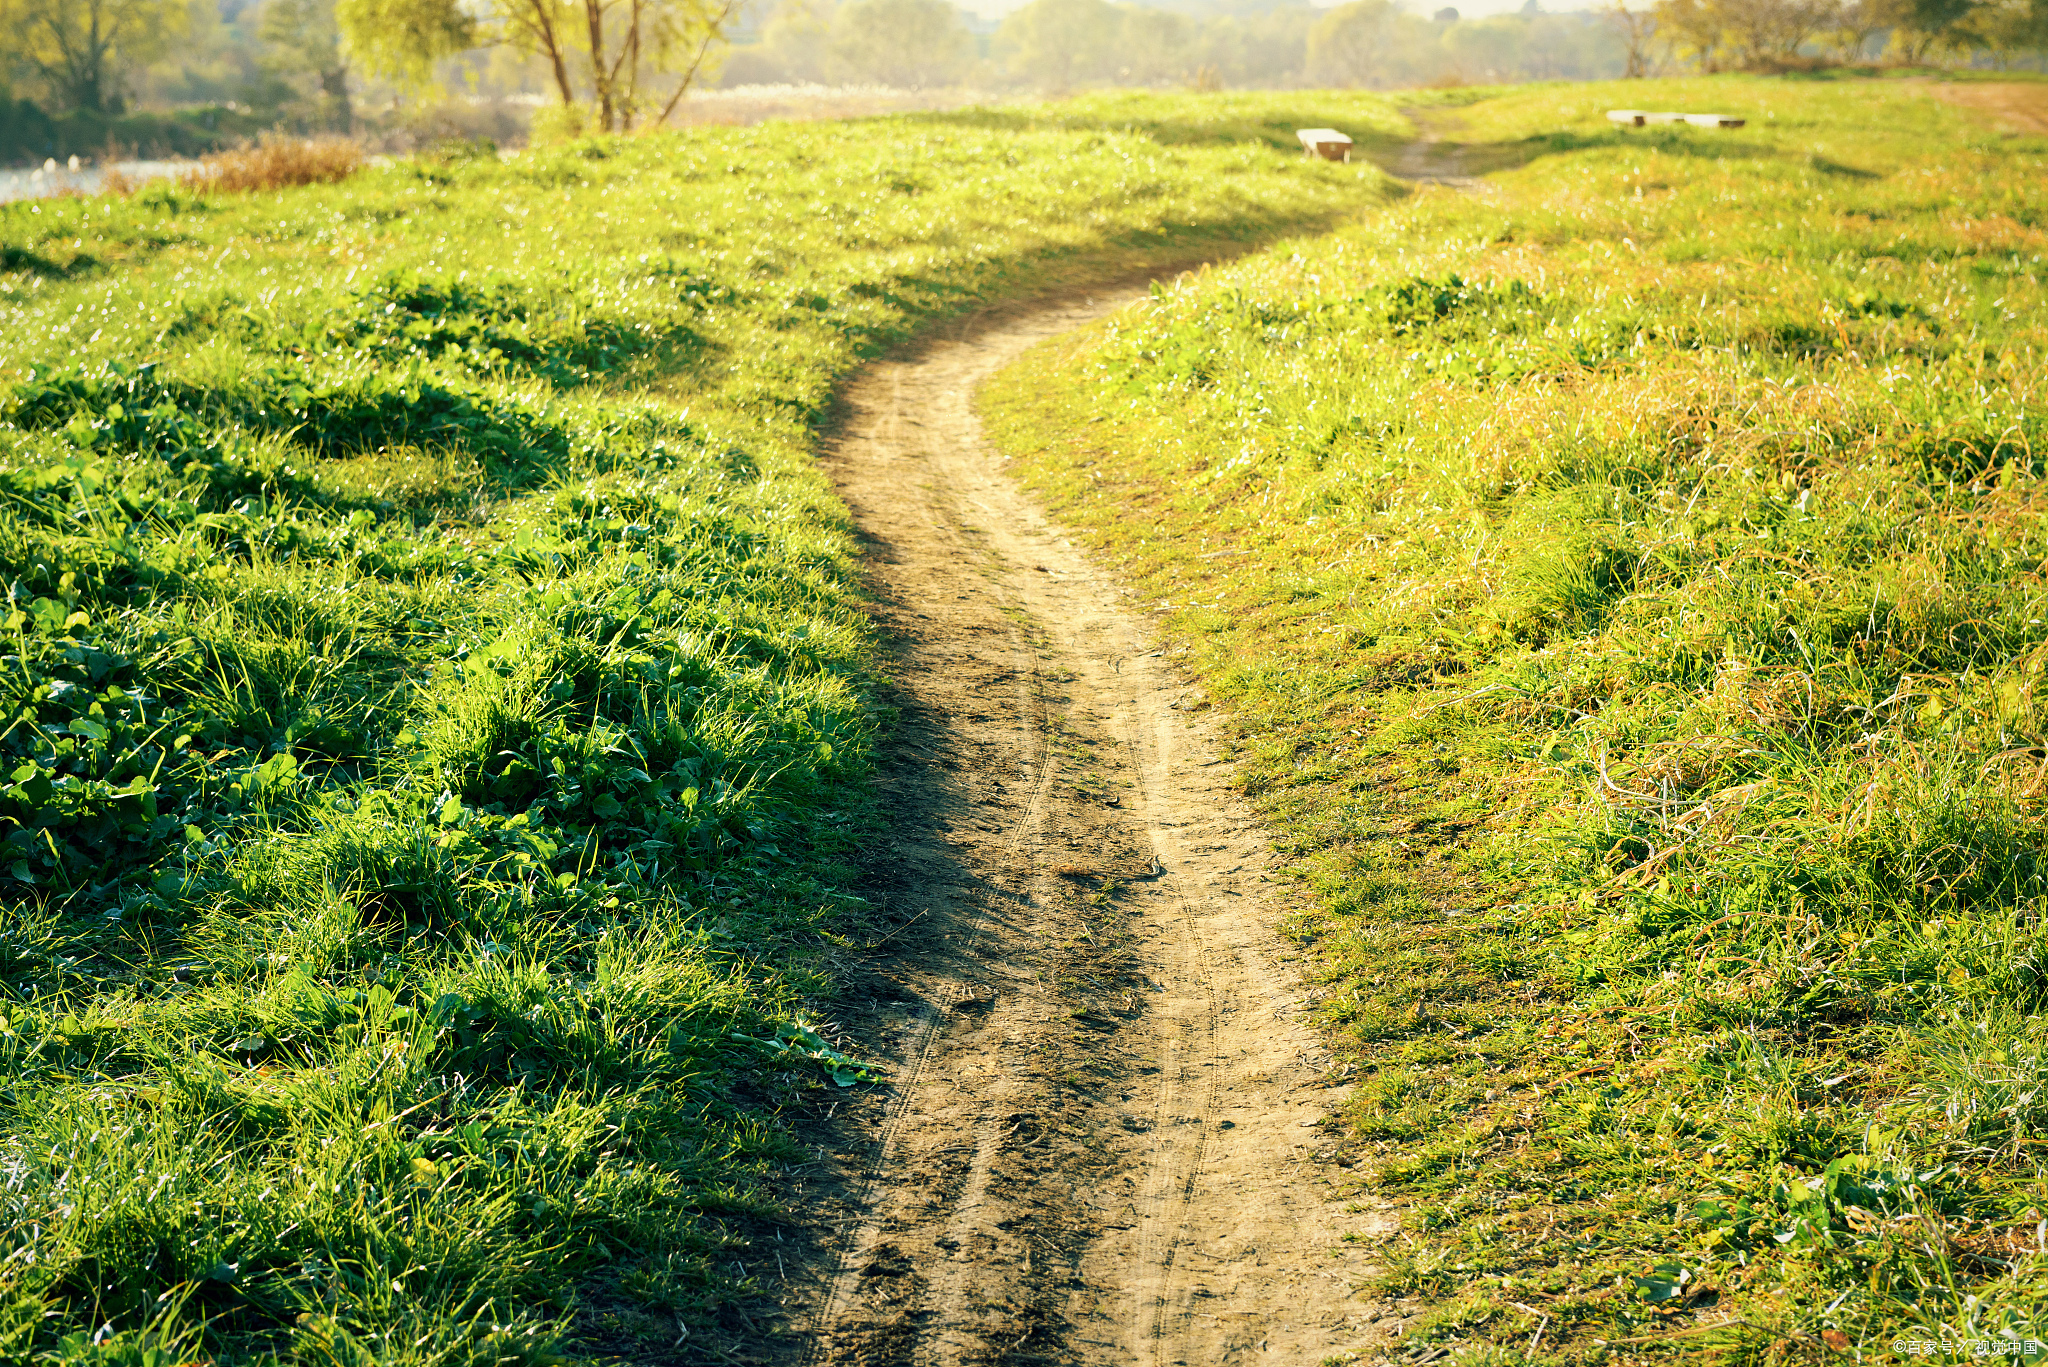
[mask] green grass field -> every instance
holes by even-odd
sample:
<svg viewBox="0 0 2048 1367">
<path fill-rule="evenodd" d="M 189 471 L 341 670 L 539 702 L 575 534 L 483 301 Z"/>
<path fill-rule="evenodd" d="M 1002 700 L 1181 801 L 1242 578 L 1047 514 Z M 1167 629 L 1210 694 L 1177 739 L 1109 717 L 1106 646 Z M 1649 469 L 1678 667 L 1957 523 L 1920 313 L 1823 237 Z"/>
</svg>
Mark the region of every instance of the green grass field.
<svg viewBox="0 0 2048 1367">
<path fill-rule="evenodd" d="M 748 1241 L 770 1235 L 794 1148 L 786 1121 L 866 1076 L 828 1026 L 836 957 L 868 943 L 855 849 L 873 830 L 865 779 L 880 717 L 848 528 L 808 450 L 839 377 L 931 320 L 1003 298 L 1183 259 L 1381 202 L 1387 182 L 1370 167 L 1302 163 L 1289 130 L 1333 121 L 1392 142 L 1403 122 L 1373 97 L 1099 98 L 1061 105 L 591 143 L 514 158 L 420 158 L 315 190 L 206 198 L 178 190 L 0 207 L 0 569 L 7 587 L 0 813 L 0 1361 L 503 1364 L 657 1352 L 763 1289 Z"/>
<path fill-rule="evenodd" d="M 1510 91 L 1439 118 L 1489 180 L 1478 194 L 1423 189 L 1397 208 L 1181 281 L 1099 329 L 1041 348 L 983 396 L 992 429 L 1053 507 L 1134 579 L 1237 727 L 1246 776 L 1298 878 L 1293 933 L 1312 950 L 1320 1015 L 1348 1041 L 1359 1084 L 1345 1123 L 1375 1180 L 1406 1205 L 1406 1231 L 1388 1249 L 1388 1288 L 1437 1301 L 1419 1337 L 1491 1361 L 1888 1359 L 1896 1337 L 1965 1339 L 2048 1334 L 2048 1026 L 2048 581 L 2048 142 L 1997 135 L 1910 85 L 1725 79 Z M 1614 105 L 1745 114 L 1742 130 L 1614 129 L 1600 115 Z"/>
</svg>

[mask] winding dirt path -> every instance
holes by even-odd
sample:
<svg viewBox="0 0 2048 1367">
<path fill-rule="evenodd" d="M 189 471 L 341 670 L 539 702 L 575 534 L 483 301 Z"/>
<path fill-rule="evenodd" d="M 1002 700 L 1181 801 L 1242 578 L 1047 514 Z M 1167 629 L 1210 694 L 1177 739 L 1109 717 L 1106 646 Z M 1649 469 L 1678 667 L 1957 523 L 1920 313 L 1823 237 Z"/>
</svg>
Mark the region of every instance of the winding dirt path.
<svg viewBox="0 0 2048 1367">
<path fill-rule="evenodd" d="M 1394 1220 L 1360 1193 L 1319 1127 L 1341 1097 L 1318 1035 L 1299 1018 L 1299 982 L 1266 892 L 1267 844 L 1234 793 L 1207 705 L 1168 661 L 1118 588 L 1004 475 L 969 406 L 975 385 L 1032 344 L 1140 297 L 1133 290 L 975 321 L 908 358 L 871 365 L 846 393 L 848 417 L 825 459 L 865 538 L 884 631 L 894 640 L 900 722 L 887 784 L 895 837 L 880 859 L 895 927 L 866 1013 L 841 1022 L 894 1066 L 894 1087 L 841 1113 L 839 1228 L 794 1299 L 808 1303 L 807 1360 L 825 1367 L 953 1367 L 957 1364 L 1293 1364 L 1378 1352 L 1399 1335 L 1402 1310 L 1357 1292 Z"/>
</svg>

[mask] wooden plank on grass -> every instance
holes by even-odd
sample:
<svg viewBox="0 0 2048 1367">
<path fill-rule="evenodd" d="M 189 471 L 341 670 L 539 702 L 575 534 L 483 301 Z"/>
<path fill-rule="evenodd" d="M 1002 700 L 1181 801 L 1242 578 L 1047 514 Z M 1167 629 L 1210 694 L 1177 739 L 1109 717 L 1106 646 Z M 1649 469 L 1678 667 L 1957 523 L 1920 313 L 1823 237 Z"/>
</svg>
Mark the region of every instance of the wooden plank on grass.
<svg viewBox="0 0 2048 1367">
<path fill-rule="evenodd" d="M 1609 121 L 1623 125 L 1640 127 L 1649 124 L 1686 124 L 1692 126 L 1714 128 L 1741 128 L 1747 123 L 1744 118 L 1723 114 L 1712 113 L 1692 114 L 1668 111 L 1661 112 L 1627 109 L 1608 110 L 1606 116 Z"/>
<path fill-rule="evenodd" d="M 1348 136 L 1334 129 L 1318 128 L 1314 129 L 1297 129 L 1297 136 L 1304 148 L 1305 154 L 1318 155 L 1330 160 L 1348 162 L 1353 140 Z"/>
</svg>

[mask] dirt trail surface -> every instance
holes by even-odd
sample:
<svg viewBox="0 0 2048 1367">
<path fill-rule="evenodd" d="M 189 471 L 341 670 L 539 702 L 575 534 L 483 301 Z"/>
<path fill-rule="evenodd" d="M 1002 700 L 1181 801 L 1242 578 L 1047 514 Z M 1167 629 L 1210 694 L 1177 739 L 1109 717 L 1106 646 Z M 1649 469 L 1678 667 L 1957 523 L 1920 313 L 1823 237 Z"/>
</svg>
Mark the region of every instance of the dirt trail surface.
<svg viewBox="0 0 2048 1367">
<path fill-rule="evenodd" d="M 2048 85 L 2013 82 L 1940 82 L 1927 87 L 1937 98 L 1990 115 L 1995 123 L 2012 131 L 2037 134 L 2048 133 Z"/>
<path fill-rule="evenodd" d="M 1465 148 L 1444 135 L 1450 125 L 1440 117 L 1432 119 L 1423 110 L 1403 110 L 1424 134 L 1420 139 L 1404 144 L 1385 167 L 1394 176 L 1409 183 L 1440 185 L 1469 194 L 1490 195 L 1493 187 L 1467 170 Z"/>
<path fill-rule="evenodd" d="M 1268 846 L 1232 791 L 1208 705 L 1166 659 L 1118 588 L 1004 476 L 969 407 L 975 385 L 1033 343 L 1137 297 L 1129 293 L 975 322 L 910 358 L 871 365 L 847 393 L 848 417 L 826 460 L 865 537 L 883 626 L 897 649 L 897 756 L 886 775 L 894 837 L 879 859 L 894 929 L 866 1014 L 840 1022 L 893 1068 L 893 1086 L 841 1110 L 837 1238 L 788 1285 L 809 1361 L 834 1367 L 951 1367 L 955 1364 L 1312 1364 L 1397 1342 L 1404 1307 L 1376 1303 L 1357 1291 L 1395 1220 L 1361 1195 L 1322 1124 L 1342 1096 L 1317 1033 L 1300 1019 L 1299 982 L 1267 896 Z"/>
</svg>

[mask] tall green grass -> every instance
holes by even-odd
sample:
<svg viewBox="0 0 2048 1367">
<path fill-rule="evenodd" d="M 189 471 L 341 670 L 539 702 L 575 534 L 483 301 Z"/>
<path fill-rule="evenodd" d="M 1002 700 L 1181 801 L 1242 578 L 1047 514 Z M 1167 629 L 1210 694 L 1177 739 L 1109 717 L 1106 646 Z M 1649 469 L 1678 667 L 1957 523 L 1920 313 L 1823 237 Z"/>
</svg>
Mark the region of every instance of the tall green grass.
<svg viewBox="0 0 2048 1367">
<path fill-rule="evenodd" d="M 1064 280 L 1079 283 L 1376 203 L 1384 182 L 1369 168 L 1303 164 L 1284 141 L 1297 121 L 1340 122 L 1385 142 L 1401 120 L 1370 98 L 1094 99 L 1061 106 L 596 142 L 513 158 L 431 157 L 365 172 L 343 185 L 245 197 L 153 188 L 131 199 L 51 201 L 0 208 L 0 654 L 0 1360 L 458 1364 L 669 1350 L 682 1332 L 716 1344 L 722 1308 L 774 1290 L 748 1243 L 783 1214 L 798 1150 L 787 1122 L 869 1075 L 829 1025 L 837 962 L 871 940 L 855 850 L 875 833 L 865 781 L 877 732 L 868 641 L 845 517 L 807 453 L 838 378 L 933 318 Z"/>
<path fill-rule="evenodd" d="M 1389 1286 L 1442 1301 L 1428 1335 L 1495 1359 L 1708 1354 L 1746 1359 L 1888 1353 L 1898 1336 L 1962 1343 L 2016 1329 L 2048 1338 L 2041 1101 L 2048 978 L 2048 724 L 2040 685 L 2048 655 L 2048 297 L 2048 143 L 1990 134 L 1917 91 L 1896 86 L 1725 79 L 1505 93 L 1455 115 L 1469 165 L 1496 170 L 1480 193 L 1422 190 L 1397 212 L 1169 287 L 1087 338 L 1042 351 L 994 386 L 991 420 L 1042 488 L 1155 595 L 1170 630 L 1237 716 L 1248 786 L 1275 821 L 1301 882 L 1296 932 L 1315 947 L 1321 1015 L 1355 1042 L 1351 1135 L 1410 1214 L 1389 1255 Z M 1749 118 L 1741 131 L 1613 129 L 1610 106 L 1721 110 Z"/>
</svg>

